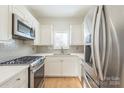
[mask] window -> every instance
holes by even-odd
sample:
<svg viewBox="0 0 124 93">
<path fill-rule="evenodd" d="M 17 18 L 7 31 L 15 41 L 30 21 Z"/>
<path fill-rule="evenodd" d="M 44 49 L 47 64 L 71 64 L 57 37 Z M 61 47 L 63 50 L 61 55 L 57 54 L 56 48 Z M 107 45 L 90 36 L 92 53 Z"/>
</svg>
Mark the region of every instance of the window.
<svg viewBox="0 0 124 93">
<path fill-rule="evenodd" d="M 69 33 L 67 32 L 55 32 L 54 35 L 54 49 L 61 49 L 61 48 L 65 49 L 69 49 Z"/>
</svg>

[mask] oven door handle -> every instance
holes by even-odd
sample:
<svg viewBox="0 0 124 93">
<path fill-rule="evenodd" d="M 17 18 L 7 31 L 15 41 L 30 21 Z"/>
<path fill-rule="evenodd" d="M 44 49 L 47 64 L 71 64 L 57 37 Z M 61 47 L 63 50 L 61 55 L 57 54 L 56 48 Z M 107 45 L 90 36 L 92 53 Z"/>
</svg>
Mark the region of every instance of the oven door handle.
<svg viewBox="0 0 124 93">
<path fill-rule="evenodd" d="M 45 63 L 42 64 L 35 69 L 36 68 L 32 69 L 31 70 L 33 73 L 40 69 L 44 64 Z"/>
</svg>

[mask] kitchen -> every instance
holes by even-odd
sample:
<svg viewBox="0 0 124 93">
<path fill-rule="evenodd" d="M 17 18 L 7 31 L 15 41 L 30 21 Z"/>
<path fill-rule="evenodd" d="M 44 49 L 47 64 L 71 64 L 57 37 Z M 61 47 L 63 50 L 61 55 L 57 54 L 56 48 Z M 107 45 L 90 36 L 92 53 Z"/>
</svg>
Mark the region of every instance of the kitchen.
<svg viewBox="0 0 124 93">
<path fill-rule="evenodd" d="M 0 41 L 0 88 L 85 88 L 83 87 L 90 88 L 115 87 L 123 87 L 124 82 L 119 82 L 123 80 L 123 65 L 120 66 L 120 60 L 123 61 L 123 57 L 119 55 L 123 55 L 123 44 L 120 43 L 123 37 L 123 17 L 118 16 L 119 14 L 119 10 L 123 10 L 124 6 L 112 6 L 80 5 L 20 5 L 0 5 Z M 120 29 L 117 33 L 116 29 Z M 121 13 L 124 15 L 124 12 Z M 115 20 L 117 19 L 122 21 Z M 119 26 L 116 24 L 120 24 Z M 113 67 L 116 66 L 116 68 Z"/>
</svg>

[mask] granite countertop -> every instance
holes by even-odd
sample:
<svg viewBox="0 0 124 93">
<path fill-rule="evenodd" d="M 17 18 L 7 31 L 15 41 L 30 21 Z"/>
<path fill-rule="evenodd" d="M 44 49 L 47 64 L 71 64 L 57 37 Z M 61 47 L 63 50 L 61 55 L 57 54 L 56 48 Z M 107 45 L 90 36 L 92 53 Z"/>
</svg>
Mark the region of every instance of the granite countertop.
<svg viewBox="0 0 124 93">
<path fill-rule="evenodd" d="M 84 53 L 71 53 L 71 55 L 74 55 L 82 59 L 84 59 Z"/>
<path fill-rule="evenodd" d="M 54 55 L 54 53 L 37 53 L 30 56 L 45 56 L 46 57 L 47 56 Z"/>
<path fill-rule="evenodd" d="M 65 54 L 61 55 L 60 53 L 60 55 L 58 54 L 54 55 L 54 53 L 36 53 L 38 54 L 34 54 L 30 56 L 45 56 L 43 57 L 52 56 L 76 56 L 82 59 L 84 59 L 84 54 L 82 53 L 70 53 L 69 55 Z"/>
<path fill-rule="evenodd" d="M 15 75 L 19 73 L 23 70 L 29 67 L 30 66 L 26 65 L 24 66 L 0 66 L 0 85 L 4 84 L 4 82 L 6 82 L 11 78 L 15 76 Z"/>
</svg>

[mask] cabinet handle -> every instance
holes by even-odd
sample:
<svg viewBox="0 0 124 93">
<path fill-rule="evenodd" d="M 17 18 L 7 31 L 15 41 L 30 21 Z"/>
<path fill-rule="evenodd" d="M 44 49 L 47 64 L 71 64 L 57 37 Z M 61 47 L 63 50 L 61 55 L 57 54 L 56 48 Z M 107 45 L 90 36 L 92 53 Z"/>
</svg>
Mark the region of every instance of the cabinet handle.
<svg viewBox="0 0 124 93">
<path fill-rule="evenodd" d="M 15 79 L 18 80 L 22 80 L 19 78 Z"/>
</svg>

